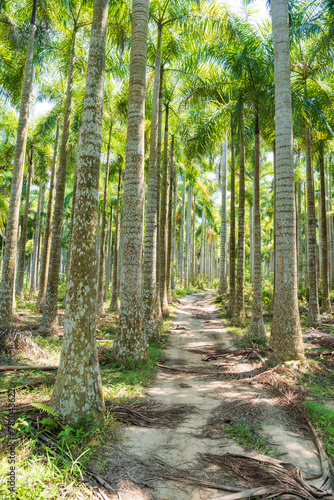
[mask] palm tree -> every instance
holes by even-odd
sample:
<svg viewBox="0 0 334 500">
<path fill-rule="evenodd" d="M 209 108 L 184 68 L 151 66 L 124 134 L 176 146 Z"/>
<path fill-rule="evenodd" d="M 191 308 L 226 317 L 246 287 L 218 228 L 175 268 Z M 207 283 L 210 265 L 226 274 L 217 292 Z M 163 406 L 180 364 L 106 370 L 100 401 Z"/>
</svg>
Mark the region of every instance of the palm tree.
<svg viewBox="0 0 334 500">
<path fill-rule="evenodd" d="M 121 166 L 119 169 L 119 173 L 117 197 L 116 219 L 115 230 L 115 235 L 114 246 L 113 259 L 112 282 L 111 302 L 110 304 L 109 311 L 119 312 L 118 297 L 118 282 L 119 278 L 118 271 L 119 249 L 119 237 L 120 215 L 120 202 L 121 190 L 122 170 Z"/>
<path fill-rule="evenodd" d="M 145 112 L 145 83 L 149 5 L 149 0 L 132 0 L 132 25 L 128 114 L 126 157 L 124 177 L 124 189 L 122 239 L 122 285 L 119 324 L 113 347 L 113 358 L 123 363 L 127 361 L 136 362 L 147 357 L 148 353 L 147 343 L 142 328 L 142 309 L 141 305 L 142 297 L 142 273 L 143 219 L 144 189 L 144 134 Z"/>
<path fill-rule="evenodd" d="M 297 289 L 296 234 L 294 188 L 294 175 L 292 149 L 292 139 L 293 135 L 290 73 L 288 0 L 272 0 L 272 21 L 274 52 L 276 134 L 275 183 L 276 208 L 275 227 L 276 238 L 275 255 L 275 295 L 272 327 L 270 341 L 270 353 L 269 358 L 272 363 L 303 358 L 303 343 L 299 317 Z"/>
<path fill-rule="evenodd" d="M 6 234 L 6 242 L 2 267 L 2 275 L 0 289 L 0 327 L 5 328 L 10 327 L 12 321 L 13 305 L 13 297 L 16 255 L 20 205 L 22 188 L 24 163 L 26 148 L 30 102 L 34 73 L 33 57 L 36 25 L 36 16 L 37 0 L 33 0 L 33 4 L 27 48 L 19 118 L 13 170 L 7 223 Z"/>
<path fill-rule="evenodd" d="M 221 294 L 225 294 L 227 290 L 227 257 L 226 252 L 227 248 L 226 243 L 226 191 L 227 169 L 227 140 L 226 138 L 222 145 L 221 168 L 221 204 L 222 202 L 221 211 L 221 231 L 220 254 L 220 270 L 218 292 Z"/>
<path fill-rule="evenodd" d="M 67 422 L 74 422 L 93 413 L 96 419 L 103 419 L 104 409 L 104 402 L 97 355 L 96 337 L 97 273 L 97 246 L 98 193 L 101 149 L 105 56 L 109 0 L 95 0 L 92 25 L 81 132 L 81 143 L 79 163 L 80 167 L 77 176 L 77 187 L 70 269 L 67 284 L 67 296 L 64 329 L 64 341 L 56 380 L 51 399 L 51 405 Z"/>
</svg>

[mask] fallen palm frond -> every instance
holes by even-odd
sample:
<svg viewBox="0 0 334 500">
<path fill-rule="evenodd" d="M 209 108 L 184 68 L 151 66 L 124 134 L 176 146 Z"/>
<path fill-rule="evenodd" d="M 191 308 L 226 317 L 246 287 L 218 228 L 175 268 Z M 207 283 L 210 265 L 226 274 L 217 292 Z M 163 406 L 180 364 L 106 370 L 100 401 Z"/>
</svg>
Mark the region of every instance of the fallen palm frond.
<svg viewBox="0 0 334 500">
<path fill-rule="evenodd" d="M 45 351 L 39 347 L 36 343 L 31 340 L 31 331 L 20 330 L 16 328 L 12 329 L 0 329 L 0 348 L 4 351 L 10 354 L 15 354 L 19 353 L 24 352 L 30 355 L 37 356 L 48 357 Z"/>
<path fill-rule="evenodd" d="M 204 464 L 217 466 L 238 479 L 242 478 L 246 483 L 257 487 L 251 490 L 246 490 L 234 496 L 230 495 L 218 498 L 224 499 L 233 498 L 237 499 L 260 497 L 266 499 L 277 497 L 286 494 L 294 495 L 298 498 L 310 500 L 323 497 L 330 496 L 332 491 L 326 487 L 318 488 L 309 484 L 305 481 L 299 468 L 293 464 L 272 458 L 265 455 L 255 454 L 242 455 L 229 453 L 222 455 L 206 454 L 201 454 L 201 460 Z"/>
</svg>

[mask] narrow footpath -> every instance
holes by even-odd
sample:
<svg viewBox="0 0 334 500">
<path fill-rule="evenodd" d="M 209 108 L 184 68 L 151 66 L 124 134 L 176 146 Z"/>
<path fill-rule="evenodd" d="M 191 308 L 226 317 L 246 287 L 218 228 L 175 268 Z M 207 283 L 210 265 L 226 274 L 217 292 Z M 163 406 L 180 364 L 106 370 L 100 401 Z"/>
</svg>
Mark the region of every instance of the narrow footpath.
<svg viewBox="0 0 334 500">
<path fill-rule="evenodd" d="M 147 391 L 147 399 L 159 404 L 182 409 L 185 418 L 172 420 L 169 425 L 146 427 L 125 427 L 123 441 L 109 449 L 104 477 L 118 490 L 115 498 L 123 500 L 204 500 L 218 498 L 233 493 L 233 488 L 246 489 L 250 486 L 244 475 L 232 474 L 219 466 L 219 458 L 226 453 L 244 455 L 248 453 L 227 431 L 227 427 L 235 419 L 247 418 L 258 432 L 260 444 L 263 437 L 263 446 L 254 452 L 270 455 L 293 464 L 301 470 L 304 476 L 321 476 L 321 469 L 317 448 L 306 429 L 302 429 L 281 402 L 279 397 L 251 377 L 258 373 L 262 361 L 232 354 L 243 349 L 230 334 L 217 314 L 217 307 L 212 303 L 213 291 L 189 295 L 180 300 L 163 362 L 152 385 Z M 223 353 L 227 351 L 233 355 L 209 360 L 211 353 Z M 232 488 L 228 491 L 213 485 L 228 485 Z"/>
</svg>

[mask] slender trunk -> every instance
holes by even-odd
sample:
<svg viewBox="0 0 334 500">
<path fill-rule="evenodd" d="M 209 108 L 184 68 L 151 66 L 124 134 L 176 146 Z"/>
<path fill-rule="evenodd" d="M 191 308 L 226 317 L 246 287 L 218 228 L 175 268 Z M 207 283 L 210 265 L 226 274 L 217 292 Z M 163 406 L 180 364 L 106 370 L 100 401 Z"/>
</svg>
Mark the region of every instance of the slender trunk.
<svg viewBox="0 0 334 500">
<path fill-rule="evenodd" d="M 196 247 L 196 213 L 197 212 L 193 211 L 192 224 L 192 278 L 196 278 L 196 251 L 195 253 Z M 192 191 L 192 196 L 194 196 L 194 188 Z"/>
<path fill-rule="evenodd" d="M 322 233 L 322 244 L 320 247 L 320 251 L 322 255 L 321 259 L 322 265 L 321 281 L 322 297 L 322 305 L 321 309 L 323 313 L 324 312 L 331 313 L 331 306 L 329 284 L 329 276 L 328 253 L 327 221 L 326 212 L 326 196 L 325 175 L 324 154 L 322 145 L 320 145 L 319 163 L 320 171 L 321 197 L 321 209 L 322 217 L 321 221 Z"/>
<path fill-rule="evenodd" d="M 130 70 L 126 158 L 124 177 L 124 194 L 122 232 L 122 276 L 121 305 L 118 330 L 115 339 L 113 349 L 113 355 L 115 359 L 123 363 L 130 361 L 135 362 L 142 360 L 148 356 L 147 342 L 142 327 L 142 263 L 143 231 L 144 177 L 145 88 L 147 41 L 149 6 L 149 0 L 133 0 Z"/>
<path fill-rule="evenodd" d="M 229 264 L 229 300 L 227 310 L 227 315 L 232 316 L 234 310 L 235 292 L 235 162 L 234 139 L 234 135 L 233 126 L 231 122 L 231 194 L 230 217 L 230 230 L 229 251 L 230 255 Z"/>
<path fill-rule="evenodd" d="M 40 228 L 41 212 L 43 211 L 44 203 L 44 182 L 40 180 L 39 193 L 38 204 L 37 209 L 35 230 L 34 239 L 34 244 L 32 266 L 32 274 L 30 284 L 30 293 L 36 293 L 38 264 L 38 255 L 40 235 Z"/>
<path fill-rule="evenodd" d="M 298 271 L 299 283 L 300 287 L 302 285 L 303 271 L 303 265 L 302 267 L 303 259 L 302 234 L 301 208 L 301 184 L 300 180 L 297 184 L 297 196 L 298 200 L 297 207 L 297 221 L 298 243 Z"/>
<path fill-rule="evenodd" d="M 262 305 L 262 289 L 261 266 L 261 214 L 260 191 L 260 173 L 261 171 L 260 156 L 259 131 L 258 114 L 256 114 L 255 121 L 255 150 L 254 173 L 254 223 L 253 234 L 254 250 L 253 273 L 253 293 L 252 316 L 246 337 L 249 339 L 255 339 L 261 342 L 266 342 L 266 334 L 263 320 Z"/>
<path fill-rule="evenodd" d="M 173 211 L 173 200 L 174 178 L 173 160 L 174 156 L 174 136 L 172 136 L 170 153 L 169 164 L 170 177 L 169 188 L 168 211 L 168 228 L 167 251 L 166 279 L 167 287 L 167 296 L 168 304 L 172 304 L 171 285 L 171 276 L 172 254 L 172 228 L 174 212 Z"/>
<path fill-rule="evenodd" d="M 174 291 L 175 287 L 175 281 L 177 270 L 177 258 L 176 235 L 176 220 L 177 198 L 177 177 L 175 176 L 173 184 L 174 193 L 173 202 L 173 217 L 172 240 L 172 254 L 171 259 L 172 263 L 171 282 L 171 287 Z"/>
<path fill-rule="evenodd" d="M 304 214 L 305 220 L 304 218 L 305 232 L 305 261 L 306 263 L 304 267 L 305 275 L 305 285 L 309 284 L 308 273 L 308 262 L 309 258 L 308 247 L 308 228 L 307 207 L 307 190 L 306 183 L 304 183 Z"/>
<path fill-rule="evenodd" d="M 191 212 L 192 208 L 191 201 L 191 193 L 192 189 L 190 185 L 188 185 L 187 192 L 187 198 L 186 221 L 186 235 L 185 258 L 185 282 L 187 287 L 190 281 L 190 271 L 191 263 L 190 259 L 191 253 Z"/>
<path fill-rule="evenodd" d="M 332 177 L 331 154 L 329 157 L 329 205 L 328 210 L 330 214 L 329 217 L 329 230 L 330 252 L 330 290 L 334 289 L 334 243 L 333 239 L 334 235 L 333 226 L 332 201 Z"/>
<path fill-rule="evenodd" d="M 158 26 L 158 35 L 155 65 L 155 72 L 152 107 L 151 124 L 150 149 L 148 180 L 146 213 L 145 240 L 143 282 L 143 331 L 148 339 L 157 341 L 160 337 L 161 322 L 160 313 L 160 301 L 158 301 L 157 286 L 158 288 L 157 275 L 159 271 L 158 266 L 158 256 L 157 252 L 158 242 L 158 214 L 160 182 L 160 162 L 158 165 L 158 150 L 159 116 L 159 106 L 160 102 L 159 98 L 161 59 L 161 43 L 162 27 L 160 23 Z"/>
<path fill-rule="evenodd" d="M 120 210 L 120 201 L 121 189 L 122 171 L 120 167 L 119 172 L 118 186 L 117 205 L 116 213 L 115 234 L 113 260 L 112 283 L 111 301 L 109 311 L 119 312 L 118 297 L 118 282 L 119 278 L 118 273 L 118 267 L 119 245 L 119 232 Z"/>
<path fill-rule="evenodd" d="M 180 286 L 183 287 L 184 285 L 184 237 L 185 215 L 185 209 L 186 201 L 185 203 L 186 193 L 186 180 L 185 178 L 183 183 L 182 202 L 182 210 L 181 223 L 179 236 L 180 240 Z"/>
<path fill-rule="evenodd" d="M 34 75 L 33 54 L 36 25 L 36 14 L 37 0 L 33 0 L 33 6 L 27 48 L 19 117 L 13 169 L 7 222 L 4 254 L 2 268 L 2 275 L 0 289 L 0 327 L 5 328 L 9 328 L 12 322 L 14 287 L 17 250 L 17 241 L 24 167 L 26 149 L 29 113 L 31 93 Z"/>
<path fill-rule="evenodd" d="M 40 311 L 42 310 L 44 303 L 47 283 L 50 253 L 51 234 L 52 224 L 52 218 L 54 199 L 54 192 L 56 173 L 56 167 L 58 151 L 60 123 L 58 120 L 57 126 L 53 158 L 50 176 L 50 184 L 48 202 L 43 244 L 41 264 L 41 269 L 39 289 L 38 297 L 36 305 L 36 309 Z"/>
<path fill-rule="evenodd" d="M 249 203 L 249 220 L 250 240 L 250 282 L 253 283 L 254 273 L 254 222 L 253 207 L 251 203 Z M 253 204 L 254 202 L 254 188 L 253 190 Z M 253 181 L 253 185 L 254 187 L 254 183 Z"/>
<path fill-rule="evenodd" d="M 237 283 L 235 297 L 234 309 L 232 319 L 232 324 L 236 326 L 242 326 L 244 323 L 246 318 L 244 306 L 244 278 L 245 244 L 245 145 L 244 140 L 243 117 L 241 113 L 240 122 L 240 152 L 239 175 L 239 196 L 238 219 L 238 239 L 237 262 Z"/>
<path fill-rule="evenodd" d="M 48 278 L 46 293 L 41 324 L 41 329 L 48 329 L 57 323 L 58 286 L 60 261 L 61 255 L 61 234 L 63 219 L 63 209 L 66 178 L 66 172 L 68 148 L 72 95 L 73 80 L 74 74 L 75 50 L 76 30 L 74 30 L 72 37 L 72 41 L 69 65 L 68 69 L 66 98 L 63 122 L 63 129 L 59 161 L 59 165 L 57 173 L 56 190 L 52 229 Z"/>
<path fill-rule="evenodd" d="M 109 218 L 109 226 L 107 244 L 106 268 L 106 276 L 104 290 L 104 301 L 107 301 L 110 282 L 111 270 L 111 265 L 112 243 L 112 208 L 111 210 L 111 214 Z"/>
<path fill-rule="evenodd" d="M 169 314 L 167 295 L 166 268 L 167 233 L 167 176 L 168 154 L 168 134 L 169 106 L 167 103 L 166 107 L 164 141 L 164 149 L 162 171 L 161 196 L 160 211 L 159 242 L 158 248 L 159 248 L 158 258 L 159 262 L 159 273 L 158 271 L 160 293 L 161 307 L 163 317 L 167 317 Z"/>
<path fill-rule="evenodd" d="M 103 284 L 105 267 L 105 255 L 106 233 L 105 229 L 106 223 L 107 197 L 108 193 L 109 173 L 109 168 L 110 150 L 111 142 L 112 124 L 111 122 L 109 133 L 107 156 L 106 170 L 105 174 L 104 191 L 103 205 L 102 212 L 101 231 L 100 252 L 99 265 L 98 284 L 97 307 L 97 314 L 101 316 L 105 316 L 104 306 L 103 302 L 104 294 Z"/>
<path fill-rule="evenodd" d="M 16 295 L 19 297 L 23 297 L 24 281 L 24 272 L 26 256 L 27 227 L 28 219 L 28 213 L 30 205 L 30 191 L 33 177 L 34 173 L 33 160 L 33 146 L 31 146 L 29 161 L 29 168 L 27 176 L 26 189 L 26 194 L 25 207 L 22 226 L 21 231 L 21 236 L 19 250 L 19 254 L 17 270 L 16 283 Z"/>
<path fill-rule="evenodd" d="M 160 70 L 159 97 L 158 104 L 159 102 L 158 113 L 158 120 L 157 143 L 156 162 L 157 184 L 157 245 L 157 255 L 159 255 L 159 237 L 160 231 L 159 232 L 160 213 L 160 201 L 161 179 L 161 154 L 162 132 L 162 118 L 163 96 L 163 69 L 161 65 Z M 157 286 L 157 304 L 160 309 L 158 313 L 160 317 L 162 317 L 160 295 L 160 288 L 161 287 Z M 157 285 L 159 282 L 159 260 L 157 257 L 156 262 L 156 279 Z"/>
<path fill-rule="evenodd" d="M 310 127 L 307 124 L 306 131 L 306 155 L 307 177 L 307 207 L 308 229 L 308 260 L 309 290 L 309 304 L 308 325 L 311 326 L 318 326 L 320 322 L 320 318 L 318 298 L 318 283 L 317 256 L 316 223 L 314 190 L 314 182 L 312 160 L 312 148 Z"/>
<path fill-rule="evenodd" d="M 203 277 L 204 273 L 204 251 L 205 231 L 205 211 L 203 206 L 202 212 L 202 216 L 201 235 L 201 239 L 200 258 L 200 273 Z"/>
<path fill-rule="evenodd" d="M 57 376 L 51 399 L 51 405 L 66 422 L 73 423 L 92 414 L 96 420 L 102 420 L 105 408 L 97 354 L 96 335 L 97 277 L 97 255 L 96 250 L 99 182 L 102 130 L 105 55 L 109 0 L 95 0 L 94 5 L 82 121 L 82 147 L 80 154 L 73 236 L 71 263 L 67 284 L 67 298 L 64 327 L 64 338 Z"/>
<path fill-rule="evenodd" d="M 294 184 L 292 113 L 290 73 L 288 0 L 272 0 L 272 15 L 274 54 L 275 86 L 275 110 L 276 148 L 275 163 L 276 175 L 275 179 L 276 205 L 275 230 L 276 234 L 275 253 L 275 294 L 272 329 L 271 334 L 269 360 L 274 363 L 297 359 L 303 357 L 303 346 L 298 307 L 297 284 L 297 258 L 296 254 Z"/>
</svg>

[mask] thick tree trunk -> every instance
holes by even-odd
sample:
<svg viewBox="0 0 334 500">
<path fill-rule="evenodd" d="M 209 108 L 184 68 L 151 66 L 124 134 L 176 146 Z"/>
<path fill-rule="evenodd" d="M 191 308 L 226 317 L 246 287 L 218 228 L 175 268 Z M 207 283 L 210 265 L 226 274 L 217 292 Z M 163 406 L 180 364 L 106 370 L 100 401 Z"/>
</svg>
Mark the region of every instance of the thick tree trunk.
<svg viewBox="0 0 334 500">
<path fill-rule="evenodd" d="M 173 201 L 174 179 L 174 170 L 173 166 L 174 152 L 174 136 L 172 136 L 169 163 L 170 180 L 169 185 L 168 213 L 168 227 L 167 250 L 167 262 L 166 269 L 167 277 L 166 275 L 167 289 L 167 296 L 168 304 L 172 303 L 171 285 L 171 281 L 172 251 L 172 229 L 174 213 L 173 208 Z"/>
<path fill-rule="evenodd" d="M 158 35 L 155 65 L 155 73 L 152 106 L 151 125 L 150 148 L 148 180 L 146 211 L 145 240 L 143 277 L 143 332 L 149 340 L 159 340 L 160 336 L 161 323 L 160 312 L 160 304 L 157 299 L 157 288 L 159 285 L 157 281 L 157 275 L 159 271 L 157 250 L 158 244 L 158 211 L 159 197 L 158 192 L 160 189 L 160 162 L 158 165 L 158 150 L 159 108 L 160 101 L 159 98 L 161 59 L 161 43 L 162 27 L 160 23 L 158 26 Z"/>
<path fill-rule="evenodd" d="M 39 193 L 38 204 L 37 209 L 35 230 L 34 239 L 34 245 L 32 263 L 32 272 L 30 284 L 30 293 L 36 293 L 37 282 L 38 276 L 38 255 L 40 235 L 40 230 L 41 212 L 43 211 L 44 203 L 44 182 L 40 180 Z"/>
<path fill-rule="evenodd" d="M 119 233 L 120 211 L 120 204 L 121 186 L 122 174 L 122 170 L 120 167 L 119 171 L 118 188 L 117 203 L 116 214 L 115 233 L 114 248 L 113 259 L 112 282 L 111 302 L 109 307 L 109 311 L 119 312 L 118 297 L 118 283 L 119 279 L 118 270 L 119 244 Z"/>
<path fill-rule="evenodd" d="M 2 275 L 0 289 L 0 327 L 7 328 L 11 326 L 13 309 L 14 285 L 17 250 L 17 241 L 22 187 L 28 128 L 29 112 L 31 93 L 34 75 L 33 56 L 36 25 L 36 12 L 37 0 L 34 0 L 28 40 L 22 92 L 14 160 L 8 214 L 6 232 L 5 245 L 2 268 Z"/>
<path fill-rule="evenodd" d="M 159 240 L 158 248 L 159 248 L 158 258 L 159 262 L 159 270 L 158 274 L 160 291 L 161 309 L 163 317 L 167 317 L 169 314 L 169 310 L 167 296 L 166 267 L 167 234 L 167 176 L 168 154 L 168 131 L 169 107 L 167 103 L 166 107 L 164 141 L 164 149 L 162 171 L 161 196 L 160 211 Z"/>
<path fill-rule="evenodd" d="M 226 205 L 227 171 L 227 140 L 225 139 L 222 146 L 221 174 L 221 228 L 220 251 L 220 270 L 218 292 L 220 294 L 225 294 L 227 291 L 227 246 L 226 223 Z"/>
<path fill-rule="evenodd" d="M 331 306 L 329 284 L 328 242 L 327 231 L 326 202 L 325 168 L 324 161 L 324 154 L 322 145 L 320 145 L 319 163 L 320 173 L 321 195 L 321 211 L 322 217 L 320 222 L 322 230 L 322 244 L 320 247 L 320 251 L 322 255 L 321 259 L 322 265 L 321 281 L 322 297 L 322 305 L 321 309 L 323 313 L 324 312 L 331 313 Z"/>
<path fill-rule="evenodd" d="M 185 221 L 186 191 L 186 180 L 185 178 L 183 182 L 182 201 L 182 206 L 181 223 L 179 236 L 180 240 L 180 254 L 179 258 L 180 264 L 180 285 L 182 288 L 185 284 L 184 279 L 185 281 L 184 260 L 184 235 Z"/>
<path fill-rule="evenodd" d="M 233 126 L 231 122 L 231 194 L 230 217 L 230 229 L 229 252 L 229 298 L 227 310 L 227 315 L 232 316 L 234 310 L 235 292 L 235 162 L 234 139 L 234 135 Z"/>
<path fill-rule="evenodd" d="M 275 168 L 276 172 L 275 182 L 276 204 L 275 230 L 276 234 L 275 255 L 275 296 L 269 358 L 274 363 L 303 358 L 303 344 L 299 316 L 297 290 L 297 265 L 295 227 L 294 174 L 292 142 L 293 138 L 290 73 L 288 0 L 272 0 L 272 15 L 274 54 L 275 84 L 276 148 Z"/>
<path fill-rule="evenodd" d="M 239 181 L 239 196 L 238 219 L 238 239 L 237 262 L 237 282 L 235 296 L 234 309 L 232 317 L 232 324 L 236 326 L 242 326 L 244 323 L 246 318 L 244 306 L 244 275 L 245 253 L 245 149 L 243 123 L 243 115 L 240 118 L 241 125 L 239 146 L 240 145 Z"/>
<path fill-rule="evenodd" d="M 80 153 L 79 168 L 77 180 L 77 189 L 70 270 L 67 282 L 67 298 L 64 327 L 64 341 L 56 380 L 51 399 L 51 405 L 67 422 L 72 423 L 92 413 L 97 420 L 103 420 L 104 402 L 97 353 L 96 336 L 97 276 L 97 255 L 96 251 L 100 162 L 102 130 L 105 55 L 109 0 L 95 0 L 94 5 L 82 122 L 82 147 Z"/>
<path fill-rule="evenodd" d="M 142 264 L 143 230 L 144 178 L 144 163 L 145 87 L 147 41 L 149 6 L 149 0 L 132 0 L 132 28 L 131 47 L 128 120 L 126 156 L 126 163 L 124 175 L 124 191 L 122 237 L 122 275 L 121 306 L 118 330 L 114 341 L 113 352 L 114 359 L 125 364 L 128 360 L 133 363 L 145 359 L 148 354 L 147 342 L 142 327 Z"/>
<path fill-rule="evenodd" d="M 53 219 L 50 253 L 47 287 L 41 322 L 41 329 L 48 329 L 57 324 L 58 286 L 60 261 L 61 257 L 61 235 L 63 219 L 63 211 L 66 177 L 66 173 L 68 149 L 71 108 L 75 57 L 75 51 L 76 29 L 72 36 L 72 41 L 69 65 L 68 69 L 66 98 L 63 122 L 63 129 L 59 161 L 59 165 L 57 173 L 56 190 Z"/>
<path fill-rule="evenodd" d="M 261 257 L 261 214 L 260 191 L 260 174 L 261 170 L 260 157 L 259 130 L 258 121 L 258 115 L 256 115 L 255 122 L 255 150 L 254 173 L 254 225 L 253 232 L 254 250 L 253 273 L 253 294 L 252 315 L 246 338 L 262 342 L 266 342 L 266 334 L 263 320 L 262 305 L 262 298 Z"/>
<path fill-rule="evenodd" d="M 58 120 L 57 126 L 53 158 L 50 176 L 50 184 L 48 202 L 47 210 L 42 252 L 40 280 L 38 297 L 36 305 L 36 309 L 40 311 L 42 310 L 44 303 L 47 283 L 50 253 L 51 234 L 52 224 L 52 218 L 54 199 L 54 191 L 56 175 L 56 167 L 58 152 L 60 124 Z"/>
<path fill-rule="evenodd" d="M 318 297 L 318 280 L 317 257 L 316 224 L 314 186 L 314 182 L 312 160 L 312 148 L 310 127 L 307 124 L 306 131 L 306 155 L 307 177 L 307 208 L 308 230 L 308 265 L 309 287 L 309 303 L 308 326 L 318 326 L 320 322 L 320 317 Z"/>
<path fill-rule="evenodd" d="M 26 190 L 26 194 L 25 207 L 22 225 L 21 232 L 21 237 L 19 247 L 19 254 L 17 270 L 16 281 L 16 295 L 19 297 L 23 297 L 24 283 L 24 273 L 25 263 L 26 249 L 27 233 L 28 213 L 30 205 L 30 191 L 33 177 L 34 173 L 33 160 L 33 146 L 31 146 L 29 161 L 29 169 L 27 175 Z"/>
<path fill-rule="evenodd" d="M 97 305 L 97 314 L 103 317 L 105 314 L 103 301 L 104 297 L 104 290 L 103 286 L 104 282 L 105 260 L 106 230 L 105 232 L 106 221 L 107 199 L 108 192 L 109 174 L 109 167 L 110 151 L 111 143 L 112 123 L 110 126 L 109 135 L 106 166 L 104 188 L 103 206 L 102 210 L 101 233 L 100 249 L 99 266 L 98 282 Z"/>
</svg>

